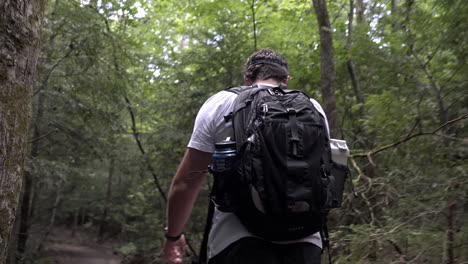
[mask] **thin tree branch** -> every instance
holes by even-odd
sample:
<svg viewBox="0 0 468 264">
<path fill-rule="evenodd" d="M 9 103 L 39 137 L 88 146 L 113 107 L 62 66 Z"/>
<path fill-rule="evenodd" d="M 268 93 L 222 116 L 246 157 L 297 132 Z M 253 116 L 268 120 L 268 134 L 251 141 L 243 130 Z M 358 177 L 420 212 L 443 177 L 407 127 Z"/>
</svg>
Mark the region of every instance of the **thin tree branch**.
<svg viewBox="0 0 468 264">
<path fill-rule="evenodd" d="M 431 132 L 423 132 L 408 136 L 398 141 L 378 148 L 367 152 L 358 153 L 350 155 L 351 158 L 358 157 L 367 157 L 371 161 L 370 157 L 378 153 L 391 148 L 396 147 L 399 145 L 412 139 L 421 136 L 432 135 L 444 137 L 448 137 L 452 139 L 461 140 L 459 139 L 450 137 L 445 135 L 439 134 L 437 132 L 449 126 L 468 118 L 468 113 L 465 114 L 452 120 L 451 120 L 440 126 L 438 128 Z M 463 142 L 468 143 L 468 139 L 461 139 Z"/>
<path fill-rule="evenodd" d="M 333 25 L 336 21 L 337 19 L 341 17 L 342 11 L 346 6 L 346 4 L 342 4 L 339 11 L 335 13 L 337 14 L 332 20 L 330 24 L 331 25 Z"/>
<path fill-rule="evenodd" d="M 28 142 L 30 143 L 34 143 L 40 140 L 49 136 L 50 135 L 58 132 L 58 129 L 54 129 L 56 130 L 53 130 L 46 134 L 41 136 L 34 139 L 32 139 Z"/>
<path fill-rule="evenodd" d="M 424 249 L 422 250 L 418 253 L 418 255 L 408 262 L 407 262 L 408 264 L 412 263 L 417 260 L 418 260 L 421 255 L 427 250 Z M 435 248 L 434 246 L 433 248 Z"/>
<path fill-rule="evenodd" d="M 411 135 L 418 126 L 420 122 L 420 120 L 421 119 L 417 118 L 415 124 L 414 123 L 413 127 L 408 134 L 407 137 L 411 136 Z"/>
<path fill-rule="evenodd" d="M 144 158 L 146 165 L 152 176 L 155 184 L 164 202 L 167 203 L 167 198 L 166 194 L 162 188 L 158 178 L 153 167 L 147 157 L 146 152 L 140 140 L 138 130 L 136 126 L 136 121 L 134 112 L 129 99 L 127 95 L 125 95 L 125 100 L 127 104 L 127 109 L 130 113 L 132 124 L 132 129 L 133 135 L 140 151 Z M 115 42 L 112 42 L 113 55 L 115 71 L 120 75 L 124 74 L 120 69 L 117 59 L 116 54 L 116 49 Z M 106 18 L 101 15 L 106 25 L 107 30 L 109 34 L 108 38 L 112 38 L 111 31 L 107 18 Z M 193 255 L 197 256 L 197 254 L 193 247 L 189 241 L 187 234 L 186 236 L 187 244 L 189 248 Z"/>
<path fill-rule="evenodd" d="M 33 97 L 43 89 L 45 88 L 46 84 L 47 84 L 50 77 L 57 66 L 74 51 L 73 47 L 70 47 L 69 51 L 54 64 L 44 80 L 41 86 L 34 92 Z"/>
<path fill-rule="evenodd" d="M 50 125 L 61 131 L 70 138 L 75 145 L 76 146 L 81 146 L 84 144 L 88 146 L 92 151 L 95 156 L 102 162 L 103 162 L 103 158 L 101 154 L 99 152 L 96 147 L 96 143 L 91 141 L 87 138 L 83 136 L 72 128 L 70 128 L 64 125 L 62 125 L 56 122 L 54 122 L 50 124 Z"/>
<path fill-rule="evenodd" d="M 131 125 L 134 138 L 137 144 L 140 151 L 144 158 L 146 164 L 151 173 L 157 188 L 165 203 L 167 202 L 167 197 L 159 181 L 154 169 L 147 158 L 145 149 L 144 148 L 139 137 L 139 133 L 137 128 L 136 125 L 136 121 L 134 112 L 129 99 L 125 94 L 125 100 L 127 104 L 127 108 L 131 117 L 132 124 Z"/>
<path fill-rule="evenodd" d="M 167 197 L 161 185 L 153 167 L 151 165 L 149 161 L 146 156 L 146 152 L 143 146 L 139 137 L 139 133 L 136 125 L 136 121 L 134 112 L 129 99 L 126 94 L 124 98 L 127 105 L 127 109 L 131 117 L 132 126 L 132 132 L 139 149 L 143 156 L 146 164 L 154 180 L 154 182 L 162 198 L 165 203 L 167 202 Z M 116 53 L 116 47 L 114 42 L 112 42 L 113 55 L 115 71 L 120 75 L 122 74 L 119 63 L 118 64 Z M 111 33 L 112 33 L 107 19 L 103 18 L 105 22 L 107 30 L 109 34 L 108 38 L 112 37 Z"/>
<path fill-rule="evenodd" d="M 434 134 L 440 130 L 448 126 L 456 123 L 462 120 L 467 118 L 468 117 L 468 113 L 465 114 L 455 119 L 451 120 L 440 126 L 435 130 L 432 133 Z"/>
<path fill-rule="evenodd" d="M 127 95 L 126 94 L 124 98 L 127 104 L 127 108 L 129 112 L 131 119 L 132 126 L 131 124 L 131 126 L 133 135 L 136 141 L 140 151 L 144 156 L 146 153 L 146 152 L 143 147 L 139 138 L 139 134 L 138 130 L 136 126 L 136 120 L 134 112 L 129 99 Z"/>
<path fill-rule="evenodd" d="M 127 108 L 130 114 L 132 122 L 132 129 L 133 135 L 141 153 L 144 158 L 146 165 L 152 176 L 154 180 L 154 182 L 158 190 L 158 191 L 163 199 L 164 203 L 167 203 L 167 198 L 166 194 L 162 188 L 154 169 L 146 155 L 146 152 L 143 146 L 139 137 L 139 133 L 136 126 L 136 121 L 134 112 L 132 107 L 131 106 L 129 98 L 125 94 L 125 100 L 127 104 Z M 188 239 L 188 237 L 186 234 L 186 242 L 190 250 L 194 256 L 198 256 L 192 245 Z"/>
<path fill-rule="evenodd" d="M 435 134 L 435 136 L 437 136 L 448 139 L 452 140 L 459 141 L 466 143 L 468 143 L 468 139 L 458 138 L 447 135 L 441 134 Z"/>
<path fill-rule="evenodd" d="M 403 256 L 403 252 L 399 245 L 395 242 L 389 239 L 387 241 L 391 244 L 401 257 L 402 254 Z"/>
<path fill-rule="evenodd" d="M 425 64 L 424 62 L 424 67 L 427 67 L 428 65 L 435 56 L 440 48 L 442 46 L 439 44 L 429 57 L 427 61 L 426 62 Z"/>
<path fill-rule="evenodd" d="M 387 234 L 390 234 L 395 232 L 400 228 L 405 225 L 406 225 L 415 220 L 421 217 L 428 215 L 436 215 L 440 213 L 440 211 L 431 211 L 427 212 L 424 212 L 417 215 L 413 217 L 412 217 L 406 221 L 397 225 L 387 232 Z M 378 236 L 381 236 L 383 234 L 378 234 Z M 385 235 L 384 233 L 383 235 Z"/>
</svg>

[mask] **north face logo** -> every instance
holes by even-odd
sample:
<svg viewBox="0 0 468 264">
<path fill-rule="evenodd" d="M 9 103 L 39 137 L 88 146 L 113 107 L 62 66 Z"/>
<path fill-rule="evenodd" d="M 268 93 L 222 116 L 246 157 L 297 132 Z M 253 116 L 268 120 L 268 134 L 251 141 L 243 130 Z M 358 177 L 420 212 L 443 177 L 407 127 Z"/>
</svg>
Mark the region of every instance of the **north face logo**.
<svg viewBox="0 0 468 264">
<path fill-rule="evenodd" d="M 294 232 L 299 231 L 304 229 L 304 226 L 294 226 L 296 227 L 292 227 L 288 228 L 289 231 Z"/>
</svg>

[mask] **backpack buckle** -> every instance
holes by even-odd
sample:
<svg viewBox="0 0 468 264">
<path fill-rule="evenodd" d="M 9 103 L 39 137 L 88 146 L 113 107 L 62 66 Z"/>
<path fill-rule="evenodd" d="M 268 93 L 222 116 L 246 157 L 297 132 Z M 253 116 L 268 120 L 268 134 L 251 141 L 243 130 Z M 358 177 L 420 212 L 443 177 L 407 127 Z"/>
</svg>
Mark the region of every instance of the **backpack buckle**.
<svg viewBox="0 0 468 264">
<path fill-rule="evenodd" d="M 278 87 L 273 87 L 275 88 L 271 88 L 267 89 L 267 90 L 271 96 L 281 96 L 285 94 L 283 90 L 282 89 Z"/>
</svg>

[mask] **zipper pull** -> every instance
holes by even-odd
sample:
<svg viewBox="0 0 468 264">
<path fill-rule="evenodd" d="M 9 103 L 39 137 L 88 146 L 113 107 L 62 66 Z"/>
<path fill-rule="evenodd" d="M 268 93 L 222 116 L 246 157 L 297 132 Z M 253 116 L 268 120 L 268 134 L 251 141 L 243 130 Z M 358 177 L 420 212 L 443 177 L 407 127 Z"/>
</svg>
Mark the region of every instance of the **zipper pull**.
<svg viewBox="0 0 468 264">
<path fill-rule="evenodd" d="M 262 104 L 261 107 L 262 107 L 263 117 L 265 117 L 268 111 L 268 105 L 266 104 Z"/>
</svg>

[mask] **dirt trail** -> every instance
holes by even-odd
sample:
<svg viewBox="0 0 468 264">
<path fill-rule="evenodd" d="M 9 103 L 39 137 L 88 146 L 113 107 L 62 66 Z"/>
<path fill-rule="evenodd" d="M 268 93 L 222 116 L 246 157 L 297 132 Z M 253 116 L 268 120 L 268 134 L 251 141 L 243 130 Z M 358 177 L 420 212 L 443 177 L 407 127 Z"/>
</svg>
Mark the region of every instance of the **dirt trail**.
<svg viewBox="0 0 468 264">
<path fill-rule="evenodd" d="M 85 246 L 81 245 L 61 244 L 56 243 L 48 246 L 47 248 L 55 260 L 60 264 L 121 264 L 121 259 L 117 256 L 113 254 L 111 249 L 99 246 Z"/>
<path fill-rule="evenodd" d="M 83 232 L 79 232 L 75 237 L 71 237 L 71 232 L 65 229 L 57 228 L 52 233 L 51 237 L 49 238 L 50 242 L 46 243 L 45 251 L 47 256 L 53 259 L 58 264 L 121 264 L 122 258 L 114 254 L 111 248 L 104 245 L 98 244 L 89 235 Z"/>
</svg>

